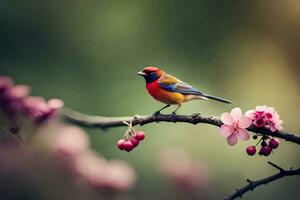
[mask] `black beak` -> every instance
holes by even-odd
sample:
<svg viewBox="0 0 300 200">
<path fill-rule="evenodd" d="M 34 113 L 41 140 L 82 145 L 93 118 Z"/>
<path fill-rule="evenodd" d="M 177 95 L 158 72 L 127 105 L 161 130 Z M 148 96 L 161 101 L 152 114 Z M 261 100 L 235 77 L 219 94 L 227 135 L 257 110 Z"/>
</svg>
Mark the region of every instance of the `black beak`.
<svg viewBox="0 0 300 200">
<path fill-rule="evenodd" d="M 147 76 L 145 75 L 147 74 L 142 71 L 141 71 L 136 74 L 144 77 Z"/>
</svg>

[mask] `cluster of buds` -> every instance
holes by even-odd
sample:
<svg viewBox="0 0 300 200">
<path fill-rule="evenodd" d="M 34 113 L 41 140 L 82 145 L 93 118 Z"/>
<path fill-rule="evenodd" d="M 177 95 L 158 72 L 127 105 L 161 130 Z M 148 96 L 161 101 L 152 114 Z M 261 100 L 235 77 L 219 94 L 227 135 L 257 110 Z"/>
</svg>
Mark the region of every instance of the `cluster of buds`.
<svg viewBox="0 0 300 200">
<path fill-rule="evenodd" d="M 132 126 L 132 122 L 129 123 L 125 121 L 123 123 L 129 126 L 128 127 L 128 128 L 124 135 L 123 139 L 121 139 L 117 142 L 117 146 L 120 150 L 124 150 L 128 152 L 129 152 L 139 145 L 140 141 L 144 140 L 145 136 L 145 133 L 142 131 L 135 131 Z"/>
<path fill-rule="evenodd" d="M 0 105 L 1 109 L 5 112 L 12 121 L 15 121 L 15 118 L 20 114 L 24 115 L 32 120 L 37 123 L 44 121 L 52 117 L 56 112 L 59 108 L 63 107 L 63 101 L 56 99 L 51 99 L 48 101 L 41 97 L 36 97 L 30 96 L 30 87 L 26 85 L 14 85 L 12 79 L 8 77 L 0 76 Z"/>
<path fill-rule="evenodd" d="M 257 150 L 256 151 L 256 146 L 260 144 L 260 149 L 258 154 L 261 155 L 265 156 L 269 156 L 273 151 L 274 149 L 278 148 L 279 144 L 279 140 L 275 138 L 271 138 L 264 136 L 263 136 L 255 146 L 248 146 L 246 149 L 247 154 L 250 156 L 251 156 L 255 155 Z M 256 139 L 257 139 L 257 135 L 254 135 L 253 138 Z"/>
<path fill-rule="evenodd" d="M 253 120 L 253 125 L 255 125 L 257 127 L 264 127 L 271 130 L 273 132 L 278 131 L 276 130 L 281 130 L 283 129 L 282 125 L 283 123 L 282 119 L 281 121 L 279 115 L 277 112 L 273 107 L 268 107 L 265 105 L 263 106 L 258 106 L 254 109 L 256 110 L 250 110 L 246 112 L 246 116 L 249 117 Z"/>
</svg>

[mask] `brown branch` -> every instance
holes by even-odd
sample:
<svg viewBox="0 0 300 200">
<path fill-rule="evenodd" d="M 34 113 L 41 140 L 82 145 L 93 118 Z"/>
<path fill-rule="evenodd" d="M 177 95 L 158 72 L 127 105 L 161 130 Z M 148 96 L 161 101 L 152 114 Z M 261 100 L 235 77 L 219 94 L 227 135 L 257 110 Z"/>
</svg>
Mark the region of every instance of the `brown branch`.
<svg viewBox="0 0 300 200">
<path fill-rule="evenodd" d="M 93 128 L 100 128 L 104 129 L 114 127 L 126 126 L 122 121 L 132 122 L 132 125 L 142 125 L 157 122 L 174 122 L 172 123 L 180 122 L 193 124 L 195 125 L 201 123 L 208 124 L 220 127 L 223 123 L 218 117 L 210 116 L 205 116 L 200 114 L 186 115 L 159 114 L 143 116 L 136 115 L 132 117 L 128 116 L 129 117 L 112 117 L 94 116 L 83 114 L 79 112 L 66 108 L 63 111 L 63 116 L 65 120 L 71 123 L 81 126 Z M 263 128 L 258 128 L 254 126 L 249 126 L 248 130 L 262 135 L 266 135 L 281 138 L 287 141 L 289 141 L 300 145 L 300 137 L 294 134 L 289 133 L 281 131 L 271 132 L 270 130 Z"/>
<path fill-rule="evenodd" d="M 224 199 L 227 200 L 232 200 L 242 196 L 246 193 L 253 190 L 257 187 L 264 184 L 267 184 L 281 178 L 288 176 L 300 175 L 300 168 L 296 169 L 292 169 L 286 170 L 271 162 L 268 162 L 269 164 L 278 170 L 279 170 L 279 172 L 275 174 L 265 178 L 254 181 L 247 179 L 248 184 L 241 188 L 236 190 L 237 191 L 226 198 Z"/>
</svg>

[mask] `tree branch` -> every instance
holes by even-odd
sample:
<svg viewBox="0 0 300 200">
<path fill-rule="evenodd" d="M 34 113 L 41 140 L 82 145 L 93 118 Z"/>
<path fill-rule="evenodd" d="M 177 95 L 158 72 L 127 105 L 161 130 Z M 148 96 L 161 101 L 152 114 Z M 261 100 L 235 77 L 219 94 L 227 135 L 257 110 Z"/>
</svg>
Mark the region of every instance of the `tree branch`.
<svg viewBox="0 0 300 200">
<path fill-rule="evenodd" d="M 281 178 L 288 176 L 300 175 L 300 168 L 296 169 L 292 169 L 286 170 L 271 162 L 268 162 L 268 164 L 269 164 L 278 170 L 279 170 L 279 172 L 275 174 L 265 178 L 254 181 L 247 179 L 248 184 L 241 188 L 236 190 L 237 191 L 226 198 L 224 199 L 226 200 L 232 200 L 242 196 L 246 193 L 253 190 L 257 187 L 264 184 L 267 184 Z"/>
<path fill-rule="evenodd" d="M 218 117 L 210 116 L 205 116 L 200 114 L 184 115 L 161 114 L 142 116 L 136 115 L 132 117 L 128 116 L 129 117 L 114 117 L 94 116 L 83 114 L 79 112 L 66 108 L 63 111 L 63 116 L 65 120 L 71 123 L 81 126 L 93 128 L 99 128 L 104 129 L 114 127 L 126 126 L 122 121 L 132 122 L 132 125 L 142 125 L 157 122 L 174 122 L 172 123 L 180 122 L 193 124 L 195 125 L 201 123 L 208 124 L 220 127 L 223 123 Z M 280 131 L 273 132 L 265 128 L 258 128 L 254 126 L 249 126 L 248 130 L 262 135 L 266 135 L 281 138 L 287 141 L 289 141 L 300 145 L 300 137 L 294 134 L 289 133 Z"/>
<path fill-rule="evenodd" d="M 114 117 L 94 116 L 83 114 L 79 112 L 71 110 L 67 108 L 63 110 L 63 116 L 65 120 L 71 123 L 81 126 L 93 128 L 99 128 L 104 129 L 114 127 L 127 126 L 123 121 L 130 122 L 134 125 L 141 125 L 157 122 L 174 122 L 172 123 L 180 122 L 193 124 L 195 125 L 201 123 L 213 125 L 219 127 L 223 125 L 222 121 L 218 117 L 210 116 L 205 116 L 200 114 L 186 115 L 182 115 L 162 114 L 160 113 L 152 115 L 142 116 L 136 115 L 132 117 Z M 273 167 L 280 171 L 279 172 L 271 176 L 258 180 L 254 181 L 247 179 L 248 184 L 240 189 L 237 189 L 235 193 L 226 198 L 226 200 L 232 200 L 238 197 L 242 197 L 246 192 L 254 190 L 257 187 L 263 184 L 267 184 L 276 180 L 287 176 L 300 175 L 300 169 L 292 169 L 286 170 L 271 162 L 267 162 Z M 271 136 L 281 138 L 294 143 L 300 145 L 300 137 L 296 135 L 289 133 L 281 131 L 272 132 L 265 128 L 258 128 L 253 125 L 246 129 L 250 131 L 257 133 L 261 135 Z"/>
</svg>

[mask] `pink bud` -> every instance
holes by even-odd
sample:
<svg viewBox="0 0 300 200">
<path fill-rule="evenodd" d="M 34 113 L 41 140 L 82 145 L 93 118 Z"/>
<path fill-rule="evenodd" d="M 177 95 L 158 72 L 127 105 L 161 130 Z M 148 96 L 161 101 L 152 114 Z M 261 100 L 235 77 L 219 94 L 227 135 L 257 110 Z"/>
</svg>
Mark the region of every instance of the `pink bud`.
<svg viewBox="0 0 300 200">
<path fill-rule="evenodd" d="M 134 136 L 134 138 L 140 141 L 144 140 L 145 136 L 145 133 L 142 131 L 138 131 Z"/>
<path fill-rule="evenodd" d="M 255 146 L 248 146 L 246 150 L 247 154 L 251 156 L 252 156 L 256 153 L 256 149 Z"/>
<path fill-rule="evenodd" d="M 270 148 L 275 149 L 279 146 L 279 140 L 275 138 L 274 138 L 270 140 L 269 143 Z"/>
<path fill-rule="evenodd" d="M 260 150 L 260 152 L 259 152 L 261 155 L 268 156 L 271 154 L 272 150 L 269 146 L 263 146 Z"/>
</svg>

